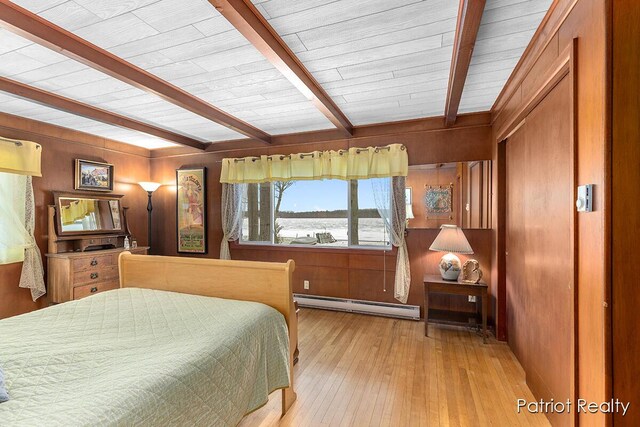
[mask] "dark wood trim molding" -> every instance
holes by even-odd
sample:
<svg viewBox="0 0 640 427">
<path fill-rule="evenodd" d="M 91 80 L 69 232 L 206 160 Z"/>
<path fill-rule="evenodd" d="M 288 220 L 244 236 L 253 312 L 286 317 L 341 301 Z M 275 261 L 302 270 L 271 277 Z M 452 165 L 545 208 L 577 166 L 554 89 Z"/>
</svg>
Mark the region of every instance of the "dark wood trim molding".
<svg viewBox="0 0 640 427">
<path fill-rule="evenodd" d="M 575 48 L 573 43 L 563 51 L 548 69 L 548 72 L 539 88 L 531 94 L 528 99 L 523 100 L 521 106 L 517 111 L 497 132 L 496 142 L 502 141 L 508 138 L 519 127 L 521 123 L 529 113 L 572 69 L 572 62 L 574 55 L 573 51 Z"/>
<path fill-rule="evenodd" d="M 21 36 L 107 74 L 135 87 L 158 96 L 167 101 L 249 137 L 268 143 L 272 140 L 269 134 L 227 113 L 175 86 L 118 57 L 57 26 L 7 0 L 0 0 L 0 26 Z"/>
<path fill-rule="evenodd" d="M 319 110 L 342 132 L 343 136 L 351 136 L 353 132 L 353 126 L 344 114 L 271 26 L 250 1 L 246 0 L 208 0 L 212 5 L 250 42 L 262 53 L 269 62 L 273 65 L 295 86 L 306 96 L 310 99 Z"/>
<path fill-rule="evenodd" d="M 571 12 L 579 0 L 571 0 L 561 14 L 556 14 L 555 10 L 558 6 L 561 0 L 554 0 L 542 21 L 522 55 L 504 86 L 495 101 L 491 109 L 492 115 L 492 124 L 504 110 L 504 107 L 509 101 L 514 94 L 516 89 L 531 70 L 553 38 L 552 35 L 556 34 Z"/>
<path fill-rule="evenodd" d="M 444 120 L 443 116 L 425 118 L 358 126 L 353 127 L 353 139 L 360 138 L 387 136 L 391 138 L 396 135 L 427 131 L 438 132 L 464 128 L 490 126 L 491 112 L 480 112 L 478 113 L 468 113 L 459 115 L 454 126 L 447 128 L 443 127 Z M 344 135 L 337 130 L 314 131 L 279 135 L 274 135 L 272 141 L 272 147 L 280 146 L 321 143 L 346 140 Z M 243 150 L 251 150 L 264 147 L 264 145 L 246 140 L 231 140 L 211 143 L 204 152 L 212 153 Z M 162 149 L 153 150 L 151 156 L 155 158 L 196 154 L 195 150 L 184 147 L 171 147 Z"/>
<path fill-rule="evenodd" d="M 151 135 L 185 146 L 196 148 L 202 150 L 207 146 L 204 143 L 192 138 L 176 133 L 102 109 L 86 104 L 12 80 L 0 76 L 0 91 L 6 92 L 27 100 L 73 114 L 108 124 L 141 132 Z"/>
<path fill-rule="evenodd" d="M 455 34 L 453 51 L 445 108 L 445 126 L 450 126 L 455 123 L 465 83 L 485 5 L 485 0 L 460 0 L 457 25 Z"/>
</svg>

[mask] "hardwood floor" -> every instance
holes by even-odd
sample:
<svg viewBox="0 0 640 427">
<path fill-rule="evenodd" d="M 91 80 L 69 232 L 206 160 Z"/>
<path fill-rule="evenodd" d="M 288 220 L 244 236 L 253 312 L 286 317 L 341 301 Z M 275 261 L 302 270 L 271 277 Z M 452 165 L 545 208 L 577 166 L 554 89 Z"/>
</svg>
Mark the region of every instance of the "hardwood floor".
<svg viewBox="0 0 640 427">
<path fill-rule="evenodd" d="M 519 397 L 533 402 L 533 396 L 525 383 L 523 370 L 506 344 L 492 339 L 484 345 L 480 336 L 464 328 L 429 324 L 429 338 L 424 337 L 424 324 L 420 322 L 302 308 L 299 317 L 300 361 L 296 367 L 296 383 L 298 398 L 284 418 L 280 419 L 280 393 L 273 393 L 268 404 L 244 418 L 240 426 L 424 426 L 527 426 L 550 425 L 543 414 L 516 413 L 516 402 Z"/>
</svg>

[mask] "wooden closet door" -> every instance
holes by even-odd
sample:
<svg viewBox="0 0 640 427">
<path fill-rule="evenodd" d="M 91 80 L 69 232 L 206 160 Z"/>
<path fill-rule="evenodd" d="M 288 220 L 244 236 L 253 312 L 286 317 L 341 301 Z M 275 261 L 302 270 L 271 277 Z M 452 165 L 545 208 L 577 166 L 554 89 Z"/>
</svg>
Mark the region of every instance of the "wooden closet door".
<svg viewBox="0 0 640 427">
<path fill-rule="evenodd" d="M 506 145 L 507 159 L 506 277 L 508 340 L 526 373 L 527 382 L 537 399 L 561 401 L 574 400 L 575 365 L 574 342 L 574 275 L 575 265 L 573 239 L 573 217 L 575 207 L 573 197 L 573 156 L 571 100 L 571 80 L 566 77 L 526 116 L 524 125 L 509 138 Z M 547 414 L 553 425 L 573 425 L 573 414 Z"/>
</svg>

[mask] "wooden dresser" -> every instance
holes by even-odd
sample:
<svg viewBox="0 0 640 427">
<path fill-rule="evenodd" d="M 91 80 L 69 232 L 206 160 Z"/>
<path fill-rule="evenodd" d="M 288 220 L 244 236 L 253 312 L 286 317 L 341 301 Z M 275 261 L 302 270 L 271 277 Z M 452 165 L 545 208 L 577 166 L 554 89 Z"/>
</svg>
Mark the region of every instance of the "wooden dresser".
<svg viewBox="0 0 640 427">
<path fill-rule="evenodd" d="M 108 290 L 119 288 L 118 256 L 125 248 L 117 248 L 84 252 L 72 252 L 47 254 L 48 264 L 48 292 L 53 303 L 60 303 L 85 297 L 92 294 Z M 136 254 L 147 254 L 148 247 L 131 248 L 129 251 Z"/>
<path fill-rule="evenodd" d="M 54 204 L 49 206 L 48 217 L 47 290 L 52 303 L 62 303 L 119 287 L 118 255 L 124 251 L 125 238 L 132 236 L 126 217 L 127 208 L 120 205 L 122 195 L 110 194 L 99 194 L 84 192 L 53 192 Z M 149 247 L 128 248 L 131 253 L 146 255 Z"/>
</svg>

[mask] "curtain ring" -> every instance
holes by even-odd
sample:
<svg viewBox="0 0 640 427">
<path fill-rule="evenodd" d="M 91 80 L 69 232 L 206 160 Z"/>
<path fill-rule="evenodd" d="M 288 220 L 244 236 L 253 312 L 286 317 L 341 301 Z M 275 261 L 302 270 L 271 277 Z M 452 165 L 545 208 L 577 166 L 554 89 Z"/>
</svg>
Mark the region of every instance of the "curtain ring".
<svg viewBox="0 0 640 427">
<path fill-rule="evenodd" d="M 283 161 L 285 156 L 283 155 L 282 155 L 278 158 L 282 161 Z"/>
</svg>

